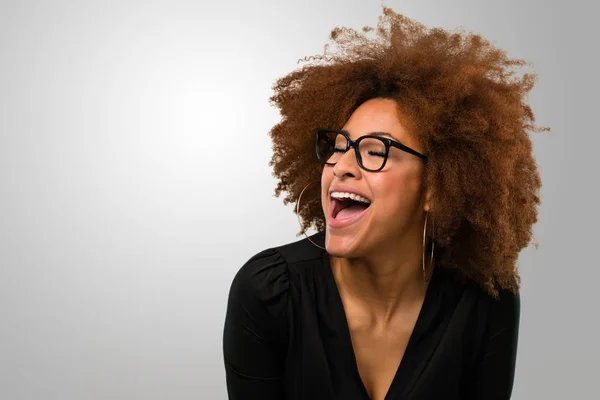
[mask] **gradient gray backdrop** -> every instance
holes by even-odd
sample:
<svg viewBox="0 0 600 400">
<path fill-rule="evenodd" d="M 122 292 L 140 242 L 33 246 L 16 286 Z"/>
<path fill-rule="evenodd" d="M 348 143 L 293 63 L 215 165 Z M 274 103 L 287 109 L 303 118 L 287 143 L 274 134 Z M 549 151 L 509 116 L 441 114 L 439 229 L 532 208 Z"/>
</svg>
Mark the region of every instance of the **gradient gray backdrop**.
<svg viewBox="0 0 600 400">
<path fill-rule="evenodd" d="M 272 194 L 275 184 L 268 164 L 271 148 L 267 133 L 279 116 L 268 103 L 273 80 L 298 67 L 297 59 L 320 52 L 332 27 L 374 25 L 381 12 L 380 1 L 175 1 L 0 1 L 0 400 L 41 399 L 226 399 L 222 352 L 222 329 L 229 285 L 240 265 L 260 250 L 299 239 L 296 215 Z M 596 4 L 588 1 L 388 0 L 385 4 L 430 26 L 459 27 L 481 33 L 514 56 L 529 59 L 541 76 L 529 99 L 540 125 L 554 128 L 533 138 L 544 184 L 543 201 L 535 234 L 540 247 L 525 249 L 520 259 L 523 281 L 521 331 L 513 399 L 598 399 L 600 369 L 597 283 L 600 276 L 597 258 L 597 173 L 599 86 Z"/>
</svg>

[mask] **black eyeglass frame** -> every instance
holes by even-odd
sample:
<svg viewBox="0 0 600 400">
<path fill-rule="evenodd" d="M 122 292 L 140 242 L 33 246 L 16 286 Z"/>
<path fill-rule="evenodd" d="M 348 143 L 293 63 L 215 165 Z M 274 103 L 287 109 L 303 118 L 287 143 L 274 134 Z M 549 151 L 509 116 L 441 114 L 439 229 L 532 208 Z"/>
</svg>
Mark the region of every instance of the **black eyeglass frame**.
<svg viewBox="0 0 600 400">
<path fill-rule="evenodd" d="M 394 140 L 376 135 L 379 132 L 374 132 L 371 134 L 359 137 L 356 141 L 350 139 L 348 132 L 342 130 L 328 129 L 323 129 L 319 128 L 316 133 L 316 153 L 319 160 L 325 164 L 330 165 L 335 165 L 336 163 L 327 162 L 327 160 L 320 159 L 319 152 L 319 144 L 321 137 L 328 133 L 335 133 L 343 135 L 346 139 L 346 147 L 344 152 L 348 151 L 351 146 L 354 149 L 357 162 L 360 167 L 367 171 L 373 172 L 377 172 L 383 169 L 387 162 L 390 147 L 394 147 L 398 149 L 421 158 L 426 163 L 428 157 Z M 379 140 L 385 144 L 385 158 L 380 168 L 374 170 L 366 168 L 362 163 L 362 159 L 358 150 L 360 142 L 367 138 L 371 138 Z"/>
</svg>

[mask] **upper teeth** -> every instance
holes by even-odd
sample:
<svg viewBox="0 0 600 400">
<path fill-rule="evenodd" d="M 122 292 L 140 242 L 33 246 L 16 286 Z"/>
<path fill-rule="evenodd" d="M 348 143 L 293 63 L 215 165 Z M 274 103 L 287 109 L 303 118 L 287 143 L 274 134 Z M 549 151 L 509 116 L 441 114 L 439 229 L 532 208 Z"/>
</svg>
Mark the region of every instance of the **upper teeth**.
<svg viewBox="0 0 600 400">
<path fill-rule="evenodd" d="M 339 199 L 345 198 L 349 198 L 356 201 L 362 202 L 367 204 L 371 204 L 369 200 L 359 195 L 353 193 L 343 192 L 331 192 L 331 197 Z"/>
</svg>

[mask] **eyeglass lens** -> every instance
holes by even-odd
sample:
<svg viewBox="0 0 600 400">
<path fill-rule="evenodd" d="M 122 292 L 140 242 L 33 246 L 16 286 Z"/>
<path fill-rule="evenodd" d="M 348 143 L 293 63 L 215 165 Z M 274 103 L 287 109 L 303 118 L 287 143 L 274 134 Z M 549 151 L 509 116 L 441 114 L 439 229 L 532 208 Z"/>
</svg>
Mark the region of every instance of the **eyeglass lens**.
<svg viewBox="0 0 600 400">
<path fill-rule="evenodd" d="M 338 162 L 341 157 L 347 150 L 347 141 L 344 135 L 334 132 L 322 132 L 320 136 L 317 148 L 318 156 L 321 161 L 330 164 L 334 164 Z M 381 140 L 374 138 L 364 138 L 359 143 L 359 153 L 364 169 L 377 170 L 384 164 L 386 155 L 386 146 Z"/>
</svg>

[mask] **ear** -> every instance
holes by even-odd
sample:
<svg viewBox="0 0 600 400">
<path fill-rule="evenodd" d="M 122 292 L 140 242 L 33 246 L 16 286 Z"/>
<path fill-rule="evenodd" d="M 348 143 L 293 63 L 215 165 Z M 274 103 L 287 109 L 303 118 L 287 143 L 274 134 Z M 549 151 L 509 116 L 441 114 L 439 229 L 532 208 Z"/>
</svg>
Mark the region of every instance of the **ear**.
<svg viewBox="0 0 600 400">
<path fill-rule="evenodd" d="M 424 211 L 429 212 L 431 208 L 432 198 L 432 191 L 429 189 L 425 189 L 425 199 L 423 209 L 424 207 Z"/>
</svg>

